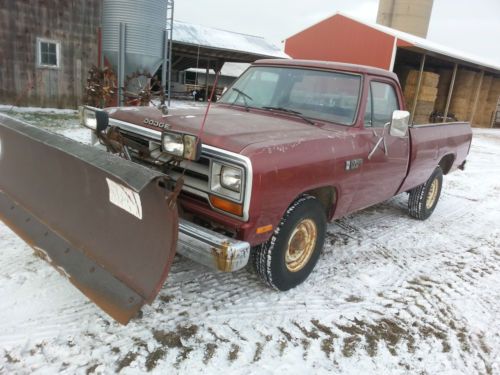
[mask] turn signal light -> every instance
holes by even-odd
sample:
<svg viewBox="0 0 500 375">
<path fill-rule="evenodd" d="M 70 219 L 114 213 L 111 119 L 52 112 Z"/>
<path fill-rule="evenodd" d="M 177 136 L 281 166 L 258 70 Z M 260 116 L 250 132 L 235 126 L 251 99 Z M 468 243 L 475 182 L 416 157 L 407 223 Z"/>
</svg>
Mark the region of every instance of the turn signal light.
<svg viewBox="0 0 500 375">
<path fill-rule="evenodd" d="M 271 225 L 265 225 L 267 226 L 262 226 L 257 228 L 256 231 L 257 234 L 261 234 L 266 233 L 273 230 L 273 226 Z"/>
<path fill-rule="evenodd" d="M 211 195 L 210 197 L 210 201 L 211 203 L 214 207 L 219 209 L 237 216 L 243 216 L 243 206 L 240 204 L 235 203 L 217 196 Z"/>
</svg>

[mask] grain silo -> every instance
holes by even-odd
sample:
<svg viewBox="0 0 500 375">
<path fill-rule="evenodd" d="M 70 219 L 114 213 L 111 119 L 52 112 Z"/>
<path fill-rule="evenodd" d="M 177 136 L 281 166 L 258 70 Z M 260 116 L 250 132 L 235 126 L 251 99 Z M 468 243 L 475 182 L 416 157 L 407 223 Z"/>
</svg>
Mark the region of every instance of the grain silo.
<svg viewBox="0 0 500 375">
<path fill-rule="evenodd" d="M 380 0 L 377 18 L 377 23 L 386 26 L 415 35 L 426 39 L 433 5 L 433 0 L 421 0 L 417 1 L 411 0 Z"/>
<path fill-rule="evenodd" d="M 167 0 L 104 0 L 102 11 L 102 39 L 104 56 L 114 68 L 118 66 L 120 47 L 120 23 L 125 27 L 124 43 L 125 65 L 125 75 L 138 70 L 146 70 L 154 73 L 162 63 L 163 57 L 163 42 L 167 13 Z"/>
</svg>

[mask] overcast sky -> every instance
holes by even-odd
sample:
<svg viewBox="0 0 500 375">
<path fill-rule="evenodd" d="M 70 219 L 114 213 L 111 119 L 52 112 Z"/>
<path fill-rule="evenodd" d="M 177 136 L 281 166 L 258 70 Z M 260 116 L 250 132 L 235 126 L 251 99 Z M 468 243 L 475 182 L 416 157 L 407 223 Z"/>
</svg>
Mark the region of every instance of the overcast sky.
<svg viewBox="0 0 500 375">
<path fill-rule="evenodd" d="M 375 22 L 378 8 L 378 0 L 318 0 L 296 1 L 270 0 L 175 0 L 175 19 L 233 31 L 262 36 L 276 43 L 280 43 L 284 39 L 309 26 L 340 11 L 371 22 Z M 500 0 L 435 0 L 429 30 L 428 39 L 495 62 L 500 65 Z"/>
</svg>

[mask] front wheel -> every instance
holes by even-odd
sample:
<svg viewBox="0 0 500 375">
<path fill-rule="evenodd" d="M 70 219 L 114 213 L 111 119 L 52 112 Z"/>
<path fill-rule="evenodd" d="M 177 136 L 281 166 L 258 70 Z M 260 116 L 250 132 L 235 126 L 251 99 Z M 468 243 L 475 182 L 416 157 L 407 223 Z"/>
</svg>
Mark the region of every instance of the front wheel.
<svg viewBox="0 0 500 375">
<path fill-rule="evenodd" d="M 257 273 L 264 282 L 270 286 L 281 291 L 286 291 L 302 283 L 309 275 L 315 267 L 324 243 L 326 228 L 326 218 L 323 207 L 314 197 L 306 195 L 296 200 L 288 209 L 272 237 L 265 243 L 254 249 L 253 254 L 253 264 Z"/>
<path fill-rule="evenodd" d="M 423 184 L 416 187 L 409 192 L 408 211 L 410 216 L 420 220 L 425 220 L 432 214 L 439 200 L 442 188 L 443 174 L 441 167 L 437 167 L 427 181 Z"/>
</svg>

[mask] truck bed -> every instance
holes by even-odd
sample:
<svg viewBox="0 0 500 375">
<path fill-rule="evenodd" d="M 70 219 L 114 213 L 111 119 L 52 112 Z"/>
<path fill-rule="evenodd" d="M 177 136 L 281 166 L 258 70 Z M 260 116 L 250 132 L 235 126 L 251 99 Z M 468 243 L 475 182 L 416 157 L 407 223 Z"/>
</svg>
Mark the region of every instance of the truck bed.
<svg viewBox="0 0 500 375">
<path fill-rule="evenodd" d="M 415 125 L 409 128 L 410 144 L 410 155 L 407 176 L 398 192 L 407 191 L 425 182 L 437 165 L 440 164 L 445 174 L 457 168 L 464 163 L 470 147 L 472 137 L 472 133 L 469 122 L 454 122 L 452 123 L 446 123 Z"/>
</svg>

